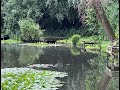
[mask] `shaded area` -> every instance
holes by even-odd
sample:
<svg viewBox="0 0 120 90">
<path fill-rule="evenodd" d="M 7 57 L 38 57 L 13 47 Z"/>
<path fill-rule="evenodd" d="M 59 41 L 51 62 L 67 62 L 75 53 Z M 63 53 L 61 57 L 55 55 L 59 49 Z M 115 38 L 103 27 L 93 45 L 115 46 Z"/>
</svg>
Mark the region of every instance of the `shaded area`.
<svg viewBox="0 0 120 90">
<path fill-rule="evenodd" d="M 9 35 L 1 35 L 1 40 L 5 40 L 10 39 Z"/>
</svg>

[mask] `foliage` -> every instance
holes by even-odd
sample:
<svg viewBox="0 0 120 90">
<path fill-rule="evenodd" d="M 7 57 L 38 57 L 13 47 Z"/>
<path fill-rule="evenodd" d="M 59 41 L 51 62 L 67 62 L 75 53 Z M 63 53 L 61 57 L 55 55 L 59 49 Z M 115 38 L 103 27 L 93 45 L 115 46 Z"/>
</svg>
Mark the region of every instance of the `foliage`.
<svg viewBox="0 0 120 90">
<path fill-rule="evenodd" d="M 100 39 L 100 43 L 99 41 L 100 45 L 94 45 L 90 46 L 92 45 L 88 45 L 87 44 L 86 49 L 93 50 L 100 50 L 101 48 L 101 51 L 106 52 L 107 47 L 111 44 L 110 41 L 106 40 L 107 41 L 101 40 Z M 89 41 L 94 41 L 99 40 L 93 36 L 89 36 L 91 37 L 80 37 L 80 40 L 76 43 L 79 45 L 83 44 L 82 43 L 82 41 L 91 42 Z M 60 40 L 56 42 L 68 43 L 66 44 L 72 44 L 71 38 L 67 39 L 69 40 Z M 117 40 L 117 42 L 118 42 L 118 41 Z M 115 43 L 116 43 L 116 42 L 115 41 Z"/>
<path fill-rule="evenodd" d="M 108 90 L 117 90 L 119 87 L 120 86 L 116 83 L 119 83 L 119 79 L 115 78 L 117 79 L 112 78 L 112 81 L 111 79 L 108 85 Z"/>
<path fill-rule="evenodd" d="M 76 45 L 80 38 L 80 35 L 76 34 L 72 36 L 71 39 L 72 43 L 75 45 Z"/>
<path fill-rule="evenodd" d="M 84 27 L 88 30 L 84 33 L 88 34 L 88 36 L 92 35 L 96 35 L 97 34 L 98 35 L 99 34 L 98 29 L 99 31 L 100 24 L 97 19 L 95 12 L 92 8 L 87 8 L 86 10 L 87 14 L 86 12 L 87 15 L 85 19 L 86 27 Z"/>
<path fill-rule="evenodd" d="M 22 19 L 24 20 L 20 20 L 19 23 L 21 34 L 22 40 L 29 40 L 27 41 L 34 40 L 39 40 L 43 33 L 42 32 L 40 27 L 39 29 L 39 25 L 35 23 L 32 19 Z"/>
<path fill-rule="evenodd" d="M 2 0 L 1 5 L 2 3 L 1 8 L 2 6 L 1 12 L 3 21 L 2 32 L 6 34 L 9 34 L 12 38 L 14 34 L 17 35 L 21 34 L 20 33 L 19 26 L 17 21 L 19 21 L 19 19 L 24 18 L 30 17 L 31 18 L 35 20 L 36 19 L 42 15 L 39 8 L 37 7 L 38 5 L 37 0 L 18 0 L 20 1 L 16 0 Z"/>
<path fill-rule="evenodd" d="M 92 70 L 88 70 L 85 75 L 85 80 L 86 90 L 97 90 L 100 80 L 102 77 L 104 73 L 105 67 L 106 67 L 104 61 L 106 56 L 102 56 L 104 55 L 93 58 L 95 59 L 89 60 L 89 62 L 90 66 L 91 64 Z"/>
<path fill-rule="evenodd" d="M 118 34 L 119 30 L 119 5 L 117 1 L 114 2 L 113 0 L 112 2 L 105 5 L 104 4 L 104 9 L 106 13 L 107 17 L 110 22 L 114 32 Z"/>
<path fill-rule="evenodd" d="M 96 35 L 97 40 L 104 40 L 108 39 L 105 33 L 101 24 L 98 20 L 94 10 L 93 9 L 89 7 L 89 8 L 86 9 L 86 19 L 85 17 L 86 26 L 85 28 L 87 29 L 85 33 L 85 34 L 87 33 L 89 35 L 94 35 L 92 36 Z M 113 30 L 116 34 L 117 35 L 118 35 L 119 29 L 119 24 L 118 26 L 119 22 L 119 16 L 118 18 L 119 12 L 119 3 L 116 1 L 111 0 L 110 2 L 106 0 L 103 0 L 102 4 L 106 15 L 110 23 Z"/>
<path fill-rule="evenodd" d="M 38 71 L 33 69 L 25 68 L 11 68 L 11 70 L 10 68 L 8 72 L 7 68 L 4 72 L 2 69 L 2 80 L 1 84 L 2 90 L 9 90 L 7 89 L 14 90 L 18 90 L 16 89 L 25 90 L 29 90 L 27 89 L 32 90 L 38 89 L 43 90 L 43 89 L 50 90 L 48 89 L 52 90 L 55 89 L 53 90 L 59 89 L 56 87 L 60 87 L 64 84 L 61 84 L 60 80 L 57 80 L 56 77 L 61 77 L 59 78 L 64 77 L 68 75 L 65 73 L 60 72 L 42 71 Z"/>
<path fill-rule="evenodd" d="M 31 18 L 33 19 L 35 23 L 38 23 L 41 28 L 46 30 L 45 35 L 47 36 L 49 35 L 54 36 L 52 35 L 61 36 L 68 36 L 68 37 L 76 33 L 80 34 L 82 36 L 89 36 L 96 35 L 98 39 L 103 40 L 107 39 L 104 31 L 103 28 L 100 23 L 97 19 L 96 15 L 93 9 L 89 8 L 86 4 L 84 0 L 2 0 L 1 3 L 1 32 L 5 34 L 9 34 L 10 36 L 14 38 L 14 34 L 16 38 L 17 37 L 21 34 L 18 22 L 20 19 Z M 103 0 L 104 2 L 104 9 L 112 27 L 118 38 L 119 34 L 119 27 L 118 23 L 119 19 L 118 15 L 119 11 L 119 3 L 115 0 L 107 0 Z"/>
<path fill-rule="evenodd" d="M 42 28 L 46 29 L 46 32 L 51 34 L 53 35 L 54 33 L 52 32 L 58 33 L 59 31 L 62 32 L 61 36 L 67 34 L 63 34 L 63 30 L 64 31 L 66 32 L 70 30 L 68 29 L 75 28 L 77 30 L 78 28 L 82 26 L 82 24 L 77 10 L 79 9 L 73 7 L 79 3 L 79 1 L 75 3 L 76 2 L 69 0 L 71 1 L 63 0 L 58 1 L 56 0 L 18 0 L 2 0 L 1 5 L 1 10 L 2 28 L 2 33 L 7 34 L 9 34 L 12 38 L 15 35 L 19 35 L 20 33 L 20 29 L 17 21 L 21 20 L 19 19 L 31 18 L 36 22 L 34 23 L 39 23 L 39 24 Z"/>
</svg>

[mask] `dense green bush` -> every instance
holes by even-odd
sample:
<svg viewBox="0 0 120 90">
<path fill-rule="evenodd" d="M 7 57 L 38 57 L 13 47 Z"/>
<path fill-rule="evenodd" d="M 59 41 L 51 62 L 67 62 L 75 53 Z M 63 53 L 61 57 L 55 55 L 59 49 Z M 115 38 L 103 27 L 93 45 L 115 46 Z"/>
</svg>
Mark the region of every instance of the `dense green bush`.
<svg viewBox="0 0 120 90">
<path fill-rule="evenodd" d="M 76 34 L 71 37 L 71 38 L 73 45 L 76 45 L 80 38 L 80 35 Z"/>
<path fill-rule="evenodd" d="M 20 22 L 18 22 L 20 27 L 21 35 L 22 40 L 29 40 L 27 41 L 34 40 L 39 40 L 39 38 L 43 35 L 43 31 L 42 33 L 41 29 L 38 24 L 36 24 L 33 20 L 29 18 L 30 19 L 23 19 L 18 21 Z"/>
</svg>

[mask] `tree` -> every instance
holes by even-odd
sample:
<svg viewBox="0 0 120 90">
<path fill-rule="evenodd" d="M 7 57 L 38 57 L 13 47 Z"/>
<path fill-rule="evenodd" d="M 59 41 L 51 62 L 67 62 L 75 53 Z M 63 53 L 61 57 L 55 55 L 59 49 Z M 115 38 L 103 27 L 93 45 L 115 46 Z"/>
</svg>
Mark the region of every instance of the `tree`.
<svg viewBox="0 0 120 90">
<path fill-rule="evenodd" d="M 35 23 L 34 20 L 33 20 L 29 18 L 27 19 L 18 20 L 20 21 L 18 22 L 20 27 L 21 35 L 22 40 L 30 41 L 35 40 L 39 40 L 43 33 L 41 30 L 41 29 L 38 24 Z"/>
<path fill-rule="evenodd" d="M 32 18 L 34 20 L 38 19 L 39 16 L 39 19 L 42 15 L 41 11 L 40 13 L 41 8 L 38 8 L 43 6 L 40 4 L 38 6 L 38 1 L 36 0 L 2 0 L 1 9 L 2 18 L 4 19 L 3 30 L 2 30 L 5 34 L 9 34 L 12 38 L 14 34 L 15 35 L 19 35 L 20 34 L 20 30 L 18 22 L 20 19 L 26 18 L 29 17 L 27 18 Z M 42 0 L 38 0 L 40 1 Z M 43 2 L 42 3 L 43 5 Z"/>
<path fill-rule="evenodd" d="M 101 23 L 104 28 L 105 31 L 111 42 L 113 42 L 116 38 L 115 33 L 114 33 L 109 21 L 108 20 L 103 9 L 102 5 L 100 0 L 89 0 L 90 5 L 93 7 L 96 13 L 97 17 Z"/>
<path fill-rule="evenodd" d="M 17 21 L 18 21 L 23 18 L 31 18 L 36 22 L 34 23 L 39 23 L 40 27 L 46 29 L 46 32 L 52 34 L 52 35 L 56 35 L 59 31 L 59 34 L 57 34 L 62 36 L 72 32 L 72 34 L 80 32 L 79 33 L 82 35 L 90 36 L 91 35 L 96 35 L 97 31 L 98 30 L 94 31 L 99 27 L 101 27 L 95 17 L 94 21 L 95 25 L 91 23 L 88 23 L 88 25 L 85 24 L 84 22 L 86 18 L 86 14 L 87 14 L 86 10 L 88 6 L 86 0 L 2 0 L 1 5 L 1 10 L 2 28 L 2 32 L 8 34 L 20 34 L 20 29 Z M 114 25 L 117 23 L 112 23 L 112 25 L 111 25 L 108 23 L 110 20 L 108 21 L 104 19 L 107 17 L 104 17 L 109 14 L 108 11 L 106 15 L 104 11 L 103 14 L 99 19 L 100 19 L 105 30 L 107 34 L 111 40 L 114 38 L 113 32 L 111 32 L 111 28 L 117 29 L 116 26 L 118 25 Z M 94 3 L 92 4 L 90 4 L 95 8 L 96 14 L 99 9 L 99 7 L 97 10 L 96 0 L 87 0 Z M 112 0 L 116 10 L 116 8 L 119 7 L 115 5 L 116 0 Z M 114 20 L 118 19 L 118 17 L 117 16 Z M 90 28 L 94 26 L 97 26 L 94 28 Z M 97 14 L 98 18 L 100 14 Z M 94 16 L 96 15 L 93 12 Z M 100 10 L 98 13 L 101 12 Z M 112 16 L 115 17 L 116 15 Z M 113 5 L 112 8 L 114 8 Z M 94 25 L 92 26 L 91 25 L 91 24 Z M 100 6 L 102 5 L 101 3 Z M 62 33 L 65 32 L 64 34 Z M 111 13 L 113 12 L 109 12 Z M 114 19 L 110 19 L 112 20 Z M 109 24 L 106 24 L 107 23 Z M 110 26 L 112 27 L 109 27 Z M 72 31 L 73 30 L 75 31 Z"/>
</svg>

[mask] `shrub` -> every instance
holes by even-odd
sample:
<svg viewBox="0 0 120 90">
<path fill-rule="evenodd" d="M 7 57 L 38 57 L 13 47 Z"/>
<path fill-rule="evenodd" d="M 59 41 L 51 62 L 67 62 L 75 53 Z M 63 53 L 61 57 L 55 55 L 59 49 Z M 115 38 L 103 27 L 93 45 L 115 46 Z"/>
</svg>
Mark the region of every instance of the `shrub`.
<svg viewBox="0 0 120 90">
<path fill-rule="evenodd" d="M 76 45 L 80 38 L 80 35 L 76 34 L 71 37 L 73 45 Z"/>
<path fill-rule="evenodd" d="M 23 19 L 18 21 L 20 27 L 21 35 L 22 40 L 29 40 L 27 41 L 34 40 L 39 40 L 40 38 L 43 34 L 42 30 L 41 29 L 38 24 L 35 23 L 34 20 L 33 20 L 29 18 L 30 19 Z"/>
</svg>

